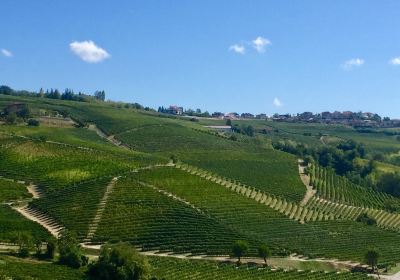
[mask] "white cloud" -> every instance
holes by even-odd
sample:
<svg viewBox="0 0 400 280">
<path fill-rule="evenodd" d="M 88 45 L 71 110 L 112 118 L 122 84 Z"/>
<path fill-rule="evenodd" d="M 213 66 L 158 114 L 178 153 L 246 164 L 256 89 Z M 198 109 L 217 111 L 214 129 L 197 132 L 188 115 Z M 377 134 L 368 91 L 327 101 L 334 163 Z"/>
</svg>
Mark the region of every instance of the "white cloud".
<svg viewBox="0 0 400 280">
<path fill-rule="evenodd" d="M 92 41 L 85 41 L 77 42 L 79 41 L 75 41 L 71 43 L 70 44 L 70 48 L 72 52 L 78 56 L 84 61 L 90 63 L 97 63 L 102 61 L 110 57 L 110 54 L 105 50 L 100 47 L 99 47 Z"/>
<path fill-rule="evenodd" d="M 400 65 L 400 57 L 396 57 L 392 59 L 389 61 L 390 64 L 395 65 Z"/>
<path fill-rule="evenodd" d="M 273 105 L 277 107 L 282 107 L 283 105 L 283 104 L 276 96 L 273 101 Z"/>
<path fill-rule="evenodd" d="M 251 45 L 260 53 L 264 53 L 266 48 L 266 46 L 270 45 L 272 43 L 269 40 L 260 36 L 259 35 L 256 39 L 251 42 Z"/>
<path fill-rule="evenodd" d="M 235 44 L 233 46 L 232 44 L 229 48 L 229 50 L 239 54 L 245 54 L 245 47 L 243 45 Z"/>
<path fill-rule="evenodd" d="M 6 49 L 1 49 L 1 53 L 6 57 L 13 57 L 13 53 L 10 51 Z"/>
<path fill-rule="evenodd" d="M 359 58 L 354 58 L 346 61 L 342 64 L 342 68 L 346 70 L 350 70 L 354 68 L 355 67 L 359 67 L 363 65 L 365 61 L 363 59 Z"/>
</svg>

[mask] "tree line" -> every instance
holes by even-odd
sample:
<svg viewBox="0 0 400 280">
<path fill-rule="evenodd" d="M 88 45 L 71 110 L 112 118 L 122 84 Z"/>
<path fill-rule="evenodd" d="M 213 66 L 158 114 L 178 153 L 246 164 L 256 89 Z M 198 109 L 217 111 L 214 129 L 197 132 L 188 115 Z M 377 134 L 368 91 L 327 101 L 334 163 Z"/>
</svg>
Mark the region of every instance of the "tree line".
<svg viewBox="0 0 400 280">
<path fill-rule="evenodd" d="M 70 100 L 82 102 L 101 101 L 105 101 L 106 95 L 105 90 L 98 90 L 93 93 L 93 95 L 87 94 L 80 91 L 76 94 L 73 90 L 68 88 L 61 92 L 57 89 L 50 89 L 45 90 L 42 88 L 37 92 L 22 90 L 15 90 L 8 86 L 2 85 L 0 88 L 0 94 L 6 95 L 19 96 L 39 97 L 44 98 L 66 100 Z"/>
</svg>

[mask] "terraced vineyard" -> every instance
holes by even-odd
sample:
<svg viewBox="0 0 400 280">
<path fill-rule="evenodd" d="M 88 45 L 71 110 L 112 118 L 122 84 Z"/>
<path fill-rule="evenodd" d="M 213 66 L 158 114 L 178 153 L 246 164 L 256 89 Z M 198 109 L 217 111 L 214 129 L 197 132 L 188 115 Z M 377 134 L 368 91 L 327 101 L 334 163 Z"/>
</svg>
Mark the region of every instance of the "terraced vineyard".
<svg viewBox="0 0 400 280">
<path fill-rule="evenodd" d="M 239 268 L 230 264 L 220 264 L 208 261 L 182 260 L 176 260 L 169 258 L 150 258 L 150 262 L 153 267 L 153 270 L 155 274 L 168 280 L 212 280 L 216 279 L 225 280 L 262 280 L 266 279 L 275 280 L 287 279 L 294 280 L 318 280 L 351 280 L 374 279 L 372 278 L 360 273 L 339 273 L 333 272 L 329 273 L 323 272 L 297 271 L 273 271 L 267 268 L 251 267 L 243 266 Z"/>
<path fill-rule="evenodd" d="M 0 125 L 0 177 L 0 202 L 23 201 L 12 204 L 13 208 L 55 228 L 64 228 L 76 232 L 79 240 L 88 246 L 125 241 L 145 251 L 174 253 L 176 257 L 185 258 L 186 254 L 216 256 L 225 259 L 232 254 L 232 245 L 239 239 L 249 243 L 248 257 L 255 258 L 259 245 L 266 244 L 271 248 L 274 256 L 280 256 L 286 260 L 288 254 L 298 254 L 308 258 L 321 257 L 363 263 L 367 248 L 376 248 L 380 252 L 379 265 L 400 261 L 400 214 L 385 212 L 386 203 L 399 200 L 386 194 L 369 190 L 353 184 L 329 170 L 315 166 L 310 169 L 311 183 L 318 192 L 310 194 L 299 175 L 298 159 L 292 155 L 274 150 L 266 138 L 241 135 L 236 139 L 206 129 L 199 123 L 176 118 L 171 118 L 152 112 L 122 108 L 101 102 L 90 104 L 51 100 L 41 103 L 29 98 L 22 97 L 15 100 L 29 102 L 34 110 L 48 110 L 66 113 L 82 125 L 95 124 L 104 134 L 82 127 L 59 128 Z M 236 266 L 203 260 L 184 260 L 167 257 L 149 257 L 154 273 L 161 279 L 335 279 L 367 279 L 366 274 L 333 273 L 302 271 L 283 271 L 260 267 Z M 0 210 L 0 241 L 8 241 L 15 231 L 26 231 L 43 240 L 50 236 L 48 232 L 38 224 L 26 219 L 8 205 L 1 205 Z M 49 264 L 41 263 L 37 265 L 65 279 L 85 279 L 84 271 L 68 271 Z M 356 220 L 364 212 L 377 221 L 377 225 L 369 226 Z M 8 258 L 5 262 L 10 263 L 6 275 L 14 277 L 17 273 L 15 259 Z M 40 196 L 32 198 L 25 188 L 31 183 L 37 186 Z M 0 107 L 11 100 L 0 96 Z M 319 141 L 317 132 L 313 131 L 313 141 Z M 34 278 L 37 268 L 30 267 Z M 23 267 L 28 270 L 30 264 L 24 263 Z M 21 270 L 21 276 L 30 275 Z M 19 179 L 26 184 L 16 183 Z M 122 149 L 116 142 L 122 142 Z"/>
<path fill-rule="evenodd" d="M 400 245 L 399 234 L 383 230 L 376 227 L 363 225 L 363 224 L 350 221 L 318 221 L 307 224 L 301 224 L 288 218 L 279 212 L 265 205 L 258 203 L 253 199 L 239 195 L 226 188 L 195 175 L 172 168 L 161 168 L 153 170 L 139 172 L 139 179 L 178 196 L 200 209 L 221 223 L 231 228 L 236 229 L 239 233 L 268 244 L 277 252 L 285 250 L 311 256 L 321 256 L 358 261 L 363 261 L 364 247 L 373 246 L 379 248 L 382 253 L 382 262 L 394 261 L 399 259 L 395 243 Z"/>
<path fill-rule="evenodd" d="M 28 220 L 23 217 L 9 206 L 7 205 L 0 205 L 0 241 L 10 241 L 14 233 L 19 232 L 29 232 L 35 239 L 42 240 L 46 240 L 50 235 L 45 229 L 38 224 L 34 222 Z"/>
<path fill-rule="evenodd" d="M 107 175 L 111 176 L 131 170 L 141 165 L 141 162 L 146 165 L 152 161 L 152 158 L 143 154 L 124 158 L 98 151 L 83 149 L 55 144 L 29 140 L 18 137 L 4 137 L 0 139 L 0 161 L 5 163 L 0 166 L 0 175 L 5 177 L 29 182 L 33 182 L 41 187 L 44 192 L 49 193 L 73 184 L 83 181 Z"/>
<path fill-rule="evenodd" d="M 33 196 L 28 193 L 25 185 L 20 183 L 14 182 L 15 181 L 0 178 L 0 203 L 3 202 L 8 202 L 17 200 L 31 198 L 29 197 Z"/>
<path fill-rule="evenodd" d="M 201 211 L 172 197 L 165 195 L 150 186 L 138 183 L 136 176 L 132 175 L 126 178 L 121 178 L 116 185 L 108 200 L 102 219 L 92 241 L 98 242 L 111 241 L 129 241 L 145 250 L 155 250 L 214 255 L 223 254 L 229 254 L 230 248 L 234 241 L 245 237 L 234 230 L 209 217 L 207 213 Z M 255 252 L 255 244 L 252 251 Z"/>
<path fill-rule="evenodd" d="M 92 221 L 98 208 L 98 205 L 105 191 L 107 185 L 111 179 L 111 177 L 103 177 L 90 180 L 55 191 L 38 200 L 33 201 L 30 205 L 30 208 L 38 210 L 42 213 L 51 217 L 60 224 L 71 230 L 75 231 L 80 239 L 83 239 L 87 234 L 89 229 L 89 225 Z"/>
<path fill-rule="evenodd" d="M 336 175 L 333 170 L 331 170 L 318 166 L 312 165 L 310 172 L 311 184 L 316 188 L 318 196 L 327 200 L 339 203 L 356 206 L 373 208 L 377 208 L 379 209 L 384 208 L 386 202 L 395 200 L 399 200 L 387 194 L 375 191 L 362 187 L 350 182 L 349 180 L 341 176 Z"/>
<path fill-rule="evenodd" d="M 303 198 L 305 191 L 304 187 L 299 178 L 297 171 L 297 165 L 296 158 L 290 155 L 273 150 L 265 147 L 261 144 L 237 142 L 200 132 L 181 125 L 173 124 L 145 126 L 123 133 L 117 135 L 117 138 L 136 150 L 159 154 L 167 156 L 174 155 L 185 162 L 239 182 L 256 187 L 269 193 L 278 196 L 294 201 L 299 201 Z M 285 170 L 285 175 L 283 176 L 282 170 Z"/>
</svg>

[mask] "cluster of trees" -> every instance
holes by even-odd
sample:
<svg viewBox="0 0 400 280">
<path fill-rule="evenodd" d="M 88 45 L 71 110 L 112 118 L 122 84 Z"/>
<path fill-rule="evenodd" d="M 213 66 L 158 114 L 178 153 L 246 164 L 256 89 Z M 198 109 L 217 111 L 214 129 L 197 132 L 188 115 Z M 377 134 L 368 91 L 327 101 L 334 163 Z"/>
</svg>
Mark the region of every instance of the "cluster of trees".
<svg viewBox="0 0 400 280">
<path fill-rule="evenodd" d="M 104 245 L 101 250 L 98 260 L 89 264 L 88 259 L 84 254 L 82 249 L 74 233 L 69 231 L 63 231 L 58 240 L 51 237 L 45 241 L 39 239 L 35 240 L 29 232 L 16 232 L 11 235 L 10 241 L 18 246 L 18 255 L 23 258 L 30 256 L 32 251 L 36 251 L 35 256 L 41 259 L 54 260 L 58 251 L 58 263 L 64 265 L 77 269 L 84 266 L 88 265 L 88 275 L 90 279 L 103 280 L 138 280 L 145 279 L 156 280 L 158 278 L 150 275 L 151 269 L 146 257 L 138 253 L 130 244 L 120 243 L 113 245 Z"/>
<path fill-rule="evenodd" d="M 134 280 L 147 279 L 156 280 L 156 277 L 151 277 L 150 274 L 151 269 L 146 257 L 139 254 L 133 247 L 123 243 L 112 245 L 104 245 L 101 250 L 99 258 L 96 262 L 90 264 L 89 267 L 88 272 L 90 279 L 97 280 Z"/>
<path fill-rule="evenodd" d="M 365 158 L 366 154 L 365 146 L 352 140 L 345 141 L 335 146 L 326 146 L 312 147 L 290 140 L 283 140 L 271 143 L 275 149 L 276 149 L 294 154 L 305 159 L 306 163 L 315 162 L 324 167 L 329 167 L 334 169 L 337 174 L 342 176 L 344 175 L 352 181 L 361 185 L 373 186 L 373 182 L 366 180 L 367 176 L 372 173 L 376 166 L 375 162 L 371 160 L 368 164 L 362 166 L 356 163 L 355 159 L 360 158 Z"/>
<path fill-rule="evenodd" d="M 387 173 L 382 175 L 381 176 L 376 185 L 376 190 L 384 192 L 390 194 L 396 197 L 400 197 L 400 173 Z M 391 202 L 390 207 L 394 209 L 394 211 L 398 211 L 400 209 L 400 205 Z"/>
<path fill-rule="evenodd" d="M 243 134 L 252 137 L 254 137 L 255 133 L 254 127 L 250 125 L 241 124 L 243 125 L 239 126 L 238 124 L 234 124 L 236 125 L 231 126 L 232 130 L 237 133 Z"/>
<path fill-rule="evenodd" d="M 96 100 L 103 101 L 105 100 L 105 90 L 100 91 L 96 91 L 93 95 L 82 93 L 84 92 L 73 93 L 75 92 L 71 89 L 66 88 L 64 92 L 61 92 L 57 89 L 52 89 L 44 91 L 42 88 L 37 92 L 32 92 L 24 90 L 15 90 L 7 86 L 3 85 L 4 86 L 0 86 L 0 94 L 18 96 L 22 96 L 39 97 L 52 99 L 69 100 L 84 102 L 88 102 Z"/>
<path fill-rule="evenodd" d="M 232 249 L 232 255 L 237 258 L 238 258 L 238 264 L 240 264 L 241 260 L 241 258 L 245 256 L 248 252 L 249 248 L 249 244 L 245 241 L 241 240 L 238 240 L 233 244 Z M 272 252 L 268 246 L 264 244 L 263 244 L 258 247 L 258 256 L 263 259 L 266 265 L 267 265 L 267 259 L 271 256 Z"/>
</svg>

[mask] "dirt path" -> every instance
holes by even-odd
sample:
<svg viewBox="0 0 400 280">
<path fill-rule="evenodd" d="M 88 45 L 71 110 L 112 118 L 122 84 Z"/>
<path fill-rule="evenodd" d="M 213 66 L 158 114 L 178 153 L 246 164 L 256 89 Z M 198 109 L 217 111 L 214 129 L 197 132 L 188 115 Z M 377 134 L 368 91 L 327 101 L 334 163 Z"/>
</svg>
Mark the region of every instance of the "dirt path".
<svg viewBox="0 0 400 280">
<path fill-rule="evenodd" d="M 43 194 L 37 186 L 33 184 L 31 184 L 27 186 L 27 191 L 31 194 L 32 194 L 33 199 L 38 199 L 44 196 L 43 195 Z"/>
<path fill-rule="evenodd" d="M 41 225 L 48 230 L 51 234 L 57 238 L 62 230 L 64 229 L 64 227 L 58 224 L 55 220 L 48 216 L 42 213 L 35 209 L 30 208 L 27 206 L 23 206 L 25 207 L 18 207 L 12 208 L 15 210 L 25 217 L 26 218 L 32 221 L 36 222 Z"/>
<path fill-rule="evenodd" d="M 298 162 L 299 174 L 301 179 L 303 183 L 306 187 L 306 191 L 305 195 L 303 199 L 300 203 L 300 206 L 305 206 L 308 202 L 316 193 L 316 192 L 310 184 L 310 178 L 305 172 L 305 166 L 303 166 L 304 162 L 303 160 L 299 159 Z"/>
<path fill-rule="evenodd" d="M 107 135 L 94 124 L 90 124 L 88 127 L 89 130 L 96 132 L 98 136 L 108 141 L 112 144 L 118 147 L 126 149 L 130 149 L 129 147 L 125 145 L 114 137 L 113 135 Z"/>
<path fill-rule="evenodd" d="M 109 197 L 113 190 L 115 185 L 120 177 L 114 177 L 108 185 L 107 184 L 106 190 L 100 202 L 94 218 L 92 222 L 89 226 L 89 230 L 87 236 L 84 241 L 85 242 L 90 242 L 90 240 L 94 237 L 94 233 L 95 234 L 102 217 L 103 213 L 105 210 L 106 204 Z"/>
<path fill-rule="evenodd" d="M 149 187 L 162 194 L 180 202 L 185 204 L 189 206 L 198 212 L 204 215 L 207 215 L 202 210 L 184 199 L 179 197 L 174 194 L 156 187 L 156 186 L 142 182 L 139 182 L 140 185 Z"/>
</svg>

